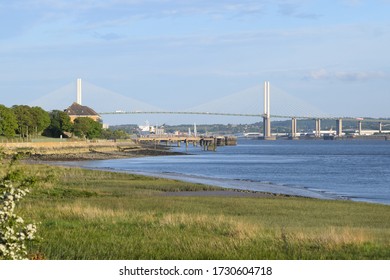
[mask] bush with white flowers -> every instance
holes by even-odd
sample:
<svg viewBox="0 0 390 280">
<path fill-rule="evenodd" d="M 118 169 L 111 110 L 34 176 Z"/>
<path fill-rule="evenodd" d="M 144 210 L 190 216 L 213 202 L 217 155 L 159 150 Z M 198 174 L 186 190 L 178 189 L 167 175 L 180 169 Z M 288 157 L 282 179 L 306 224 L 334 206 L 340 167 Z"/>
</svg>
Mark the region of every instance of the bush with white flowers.
<svg viewBox="0 0 390 280">
<path fill-rule="evenodd" d="M 19 201 L 29 193 L 29 188 L 34 184 L 34 180 L 21 176 L 20 171 L 7 171 L 6 175 L 0 179 L 0 259 L 13 260 L 27 259 L 27 252 L 26 243 L 35 239 L 35 234 L 37 230 L 36 225 L 32 223 L 27 223 L 19 216 L 14 213 L 17 202 Z M 12 166 L 12 162 L 11 164 L 8 166 Z"/>
</svg>

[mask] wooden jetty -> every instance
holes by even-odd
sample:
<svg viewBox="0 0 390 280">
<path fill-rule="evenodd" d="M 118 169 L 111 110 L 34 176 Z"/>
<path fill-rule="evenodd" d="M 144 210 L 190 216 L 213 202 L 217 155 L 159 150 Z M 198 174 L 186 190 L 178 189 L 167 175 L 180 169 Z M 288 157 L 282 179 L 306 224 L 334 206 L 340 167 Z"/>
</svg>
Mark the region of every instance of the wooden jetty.
<svg viewBox="0 0 390 280">
<path fill-rule="evenodd" d="M 157 145 L 164 145 L 169 146 L 176 145 L 180 147 L 182 143 L 186 145 L 186 147 L 191 144 L 194 146 L 201 146 L 204 150 L 208 150 L 215 151 L 218 146 L 235 146 L 237 143 L 237 138 L 233 136 L 193 136 L 163 135 L 147 135 L 149 136 L 140 137 L 136 139 L 137 143 L 147 143 Z"/>
</svg>

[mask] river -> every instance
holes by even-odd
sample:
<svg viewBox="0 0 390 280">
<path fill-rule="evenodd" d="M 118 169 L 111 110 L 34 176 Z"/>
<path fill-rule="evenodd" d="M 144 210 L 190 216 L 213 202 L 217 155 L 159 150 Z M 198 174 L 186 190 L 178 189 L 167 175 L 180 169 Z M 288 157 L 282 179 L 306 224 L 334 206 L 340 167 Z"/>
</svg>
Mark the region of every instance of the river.
<svg viewBox="0 0 390 280">
<path fill-rule="evenodd" d="M 312 140 L 290 141 L 285 140 L 275 141 L 265 141 L 240 139 L 237 146 L 218 147 L 217 152 L 205 152 L 199 147 L 189 147 L 187 152 L 191 155 L 175 156 L 164 156 L 79 162 L 68 163 L 86 168 L 97 169 L 103 169 L 162 177 L 239 189 L 244 189 L 305 196 L 326 199 L 346 199 L 384 204 L 390 204 L 390 141 L 347 140 L 343 141 L 318 141 Z M 174 150 L 185 151 L 185 146 Z"/>
</svg>

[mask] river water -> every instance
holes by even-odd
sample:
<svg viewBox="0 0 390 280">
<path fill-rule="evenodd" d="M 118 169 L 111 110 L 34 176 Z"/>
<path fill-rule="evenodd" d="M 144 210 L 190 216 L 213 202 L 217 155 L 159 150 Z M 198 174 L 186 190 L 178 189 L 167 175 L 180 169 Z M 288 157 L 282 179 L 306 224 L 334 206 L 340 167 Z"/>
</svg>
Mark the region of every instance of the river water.
<svg viewBox="0 0 390 280">
<path fill-rule="evenodd" d="M 348 199 L 375 203 L 390 204 L 390 141 L 368 141 L 364 140 L 324 141 L 305 140 L 301 141 L 265 141 L 240 139 L 237 146 L 218 147 L 217 152 L 205 152 L 199 147 L 189 147 L 188 152 L 192 155 L 151 157 L 67 163 L 87 168 L 111 170 L 156 176 L 214 185 L 230 188 L 244 189 L 313 197 L 325 199 Z M 185 151 L 185 146 L 174 150 Z"/>
</svg>

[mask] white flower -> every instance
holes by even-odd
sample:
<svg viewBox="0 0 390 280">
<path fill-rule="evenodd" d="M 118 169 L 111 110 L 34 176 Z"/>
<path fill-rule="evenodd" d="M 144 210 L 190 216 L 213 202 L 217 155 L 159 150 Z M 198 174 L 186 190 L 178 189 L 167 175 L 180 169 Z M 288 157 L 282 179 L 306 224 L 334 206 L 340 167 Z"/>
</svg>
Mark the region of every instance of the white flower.
<svg viewBox="0 0 390 280">
<path fill-rule="evenodd" d="M 17 185 L 13 186 L 12 182 L 3 180 L 0 179 L 0 259 L 25 259 L 27 255 L 26 246 L 26 239 L 32 240 L 35 239 L 35 234 L 37 229 L 35 224 L 24 225 L 24 220 L 14 213 L 16 202 L 23 198 L 29 191 L 27 187 L 22 189 Z"/>
<path fill-rule="evenodd" d="M 24 240 L 26 236 L 25 235 L 23 232 L 19 232 L 21 233 L 18 233 L 18 236 L 19 240 Z"/>
</svg>

